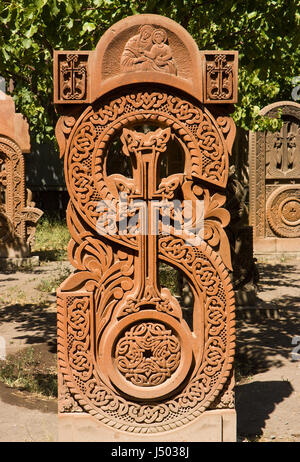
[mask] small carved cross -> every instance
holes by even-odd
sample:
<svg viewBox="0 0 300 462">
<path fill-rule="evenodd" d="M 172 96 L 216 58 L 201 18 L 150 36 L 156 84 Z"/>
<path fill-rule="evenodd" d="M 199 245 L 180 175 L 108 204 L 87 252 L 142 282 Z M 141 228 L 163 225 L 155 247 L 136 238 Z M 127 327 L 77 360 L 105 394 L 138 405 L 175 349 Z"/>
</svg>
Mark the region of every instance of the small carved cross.
<svg viewBox="0 0 300 462">
<path fill-rule="evenodd" d="M 227 63 L 226 56 L 224 55 L 216 55 L 215 57 L 214 64 L 209 64 L 207 67 L 208 75 L 210 76 L 210 80 L 208 85 L 208 89 L 209 95 L 211 99 L 221 99 L 230 98 L 232 90 L 231 87 L 231 81 L 228 81 L 229 76 L 232 75 L 233 70 L 232 65 Z"/>
<path fill-rule="evenodd" d="M 84 98 L 86 90 L 86 68 L 84 64 L 77 64 L 79 59 L 77 54 L 68 54 L 66 60 L 67 62 L 64 61 L 61 65 L 61 91 L 63 98 L 68 100 L 73 99 L 79 100 Z"/>
<path fill-rule="evenodd" d="M 294 161 L 294 157 L 292 149 L 296 146 L 295 140 L 295 136 L 290 130 L 289 123 L 284 122 L 281 133 L 276 133 L 276 138 L 274 143 L 274 147 L 278 150 L 276 156 L 277 168 L 281 168 L 282 172 L 286 172 L 294 167 L 293 165 Z"/>
</svg>

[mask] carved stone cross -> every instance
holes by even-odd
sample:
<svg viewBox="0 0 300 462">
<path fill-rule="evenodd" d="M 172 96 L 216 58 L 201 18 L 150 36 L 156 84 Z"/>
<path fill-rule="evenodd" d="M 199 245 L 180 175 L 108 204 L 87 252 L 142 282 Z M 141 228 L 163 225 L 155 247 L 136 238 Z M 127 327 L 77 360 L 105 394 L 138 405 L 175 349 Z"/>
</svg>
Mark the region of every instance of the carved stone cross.
<svg viewBox="0 0 300 462">
<path fill-rule="evenodd" d="M 79 58 L 78 54 L 70 54 L 66 56 L 66 61 L 61 63 L 61 82 L 60 86 L 62 93 L 64 99 L 69 100 L 81 100 L 85 96 L 86 86 L 86 69 L 83 64 L 78 62 Z"/>
<path fill-rule="evenodd" d="M 76 271 L 63 282 L 57 292 L 58 307 L 59 417 L 63 440 L 84 439 L 82 427 L 86 418 L 90 426 L 89 439 L 129 441 L 203 441 L 207 438 L 206 425 L 210 432 L 209 438 L 217 440 L 235 440 L 234 382 L 232 365 L 234 357 L 234 296 L 229 275 L 231 264 L 229 242 L 224 229 L 229 221 L 229 213 L 224 209 L 230 153 L 235 135 L 235 126 L 225 106 L 236 102 L 237 52 L 214 52 L 213 60 L 218 63 L 218 85 L 230 91 L 214 94 L 214 100 L 209 102 L 209 64 L 212 60 L 212 52 L 200 51 L 187 31 L 170 19 L 156 15 L 136 15 L 119 22 L 105 33 L 94 51 L 80 53 L 86 69 L 86 92 L 76 102 L 64 88 L 72 74 L 65 74 L 61 65 L 75 52 L 56 51 L 54 58 L 55 104 L 61 115 L 56 128 L 56 135 L 65 164 L 66 182 L 70 196 L 67 217 L 71 238 L 67 254 Z M 193 294 L 192 307 L 185 313 L 178 296 L 159 278 L 159 266 L 163 262 L 185 278 Z M 203 236 L 198 242 L 187 239 L 189 229 L 177 232 L 176 225 L 185 221 L 175 207 L 190 204 L 191 226 L 199 230 L 195 212 L 200 201 L 203 206 Z M 130 166 L 121 171 L 122 155 L 127 156 Z M 170 227 L 163 228 L 168 206 Z M 179 164 L 177 173 L 168 174 L 171 165 Z M 224 53 L 230 67 L 223 66 Z M 112 152 L 116 162 L 111 170 Z"/>
<path fill-rule="evenodd" d="M 212 100 L 225 99 L 230 99 L 232 95 L 232 80 L 233 66 L 227 62 L 225 55 L 216 55 L 214 63 L 207 66 L 208 73 L 209 77 L 208 81 L 209 83 L 209 95 Z"/>
<path fill-rule="evenodd" d="M 294 167 L 294 149 L 296 146 L 295 140 L 296 138 L 296 133 L 292 133 L 290 130 L 290 125 L 288 122 L 284 122 L 281 132 L 276 134 L 276 138 L 274 144 L 274 148 L 276 149 L 277 153 L 276 157 L 277 167 L 279 169 L 284 173 L 290 170 Z"/>
<path fill-rule="evenodd" d="M 142 199 L 142 207 L 145 206 L 140 212 L 141 227 L 139 231 L 139 254 L 141 279 L 139 282 L 139 293 L 137 298 L 147 300 L 156 299 L 161 297 L 157 286 L 157 237 L 155 232 L 152 214 L 154 211 L 151 202 L 154 199 L 161 199 L 162 195 L 157 192 L 158 163 L 160 154 L 166 150 L 167 144 L 171 134 L 170 129 L 151 131 L 145 134 L 124 129 L 121 139 L 123 143 L 123 152 L 127 155 L 134 156 L 133 161 L 136 165 L 135 184 L 135 191 L 128 197 L 133 200 Z"/>
</svg>

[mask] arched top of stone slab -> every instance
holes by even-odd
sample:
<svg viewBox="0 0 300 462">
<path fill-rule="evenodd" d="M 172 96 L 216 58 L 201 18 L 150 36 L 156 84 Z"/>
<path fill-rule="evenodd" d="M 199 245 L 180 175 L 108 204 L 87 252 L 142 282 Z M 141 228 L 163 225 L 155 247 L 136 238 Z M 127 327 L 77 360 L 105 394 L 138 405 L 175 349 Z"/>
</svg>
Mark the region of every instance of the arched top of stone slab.
<svg viewBox="0 0 300 462">
<path fill-rule="evenodd" d="M 100 40 L 95 50 L 92 83 L 95 98 L 114 88 L 139 82 L 165 84 L 183 90 L 199 99 L 202 94 L 202 85 L 200 55 L 198 46 L 188 32 L 181 26 L 169 18 L 152 14 L 137 15 L 123 19 L 107 30 Z"/>
<path fill-rule="evenodd" d="M 192 36 L 181 25 L 166 17 L 153 14 L 143 14 L 131 16 L 121 20 L 109 28 L 101 38 L 94 51 L 54 51 L 54 104 L 73 104 L 92 103 L 105 94 L 122 87 L 129 86 L 156 84 L 173 88 L 183 91 L 205 104 L 233 104 L 237 102 L 237 52 L 220 50 L 206 51 L 200 51 Z"/>
<path fill-rule="evenodd" d="M 281 110 L 283 115 L 292 115 L 300 119 L 300 104 L 293 101 L 277 101 L 279 102 L 272 103 L 266 106 L 260 111 L 260 115 L 272 117 L 277 117 L 278 112 L 279 108 Z"/>
<path fill-rule="evenodd" d="M 15 113 L 15 105 L 12 97 L 0 91 L 0 137 L 5 137 L 17 144 L 23 153 L 30 153 L 30 143 L 29 126 L 26 120 L 21 113 Z"/>
</svg>

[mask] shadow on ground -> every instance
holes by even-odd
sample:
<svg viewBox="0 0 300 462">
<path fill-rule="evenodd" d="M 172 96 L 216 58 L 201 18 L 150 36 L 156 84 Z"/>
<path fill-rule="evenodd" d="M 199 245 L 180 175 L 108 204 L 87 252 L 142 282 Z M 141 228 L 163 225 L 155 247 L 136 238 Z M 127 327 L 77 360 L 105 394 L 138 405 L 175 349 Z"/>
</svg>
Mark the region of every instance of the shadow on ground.
<svg viewBox="0 0 300 462">
<path fill-rule="evenodd" d="M 254 439 L 262 435 L 266 426 L 266 422 L 272 414 L 276 406 L 290 396 L 294 390 L 289 380 L 257 381 L 253 376 L 288 365 L 292 359 L 293 343 L 293 338 L 300 335 L 300 304 L 299 263 L 293 264 L 259 264 L 260 276 L 256 307 L 247 309 L 249 316 L 245 316 L 246 310 L 237 312 L 236 335 L 236 348 L 235 365 L 237 384 L 235 388 L 236 396 L 236 404 L 238 423 L 238 432 L 240 436 Z M 251 382 L 245 382 L 247 377 Z"/>
<path fill-rule="evenodd" d="M 282 287 L 286 288 L 290 287 L 291 288 L 295 287 L 295 288 L 299 289 L 299 264 L 278 264 L 258 263 L 259 279 L 259 290 L 263 290 Z"/>
<path fill-rule="evenodd" d="M 300 334 L 300 296 L 299 263 L 294 265 L 290 264 L 259 264 L 260 279 L 257 297 L 256 310 L 252 310 L 252 315 L 247 318 L 238 315 L 242 312 L 237 313 L 237 322 L 236 329 L 237 339 L 236 362 L 238 372 L 242 377 L 251 374 L 265 372 L 272 366 L 280 367 L 285 359 L 291 359 L 292 349 L 292 338 Z"/>
<path fill-rule="evenodd" d="M 237 421 L 238 433 L 240 437 L 245 437 L 254 439 L 262 435 L 266 420 L 268 419 L 278 403 L 289 397 L 293 391 L 291 384 L 287 381 L 257 381 L 250 383 L 236 386 L 236 401 Z"/>
<path fill-rule="evenodd" d="M 0 313 L 0 323 L 14 323 L 16 332 L 21 334 L 13 337 L 12 340 L 24 340 L 24 345 L 29 345 L 41 343 L 46 343 L 50 344 L 55 342 L 56 336 L 56 312 L 47 311 L 51 304 L 51 302 L 47 302 L 40 305 L 25 304 L 21 305 L 17 304 L 11 305 L 1 308 Z"/>
<path fill-rule="evenodd" d="M 292 341 L 295 336 L 299 335 L 300 327 L 299 321 L 300 317 L 300 313 L 292 310 L 286 310 L 278 319 L 259 317 L 255 317 L 249 320 L 237 320 L 237 334 L 236 361 L 236 366 L 238 374 L 242 377 L 267 371 L 271 367 L 279 367 L 283 365 L 283 359 L 291 359 L 293 347 Z"/>
</svg>

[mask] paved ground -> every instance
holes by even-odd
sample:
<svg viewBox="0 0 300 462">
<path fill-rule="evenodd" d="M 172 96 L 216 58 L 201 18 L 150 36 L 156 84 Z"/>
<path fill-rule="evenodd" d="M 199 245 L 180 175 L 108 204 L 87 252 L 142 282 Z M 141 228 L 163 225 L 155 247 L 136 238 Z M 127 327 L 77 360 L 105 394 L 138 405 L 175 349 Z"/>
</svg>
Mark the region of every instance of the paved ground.
<svg viewBox="0 0 300 462">
<path fill-rule="evenodd" d="M 256 308 L 238 311 L 237 332 L 238 384 L 236 388 L 236 404 L 238 420 L 239 441 L 279 441 L 300 442 L 300 360 L 293 359 L 292 354 L 298 344 L 292 344 L 300 334 L 300 261 L 276 264 L 260 264 L 261 277 Z M 30 345 L 36 346 L 54 356 L 53 343 L 55 341 L 56 329 L 55 295 L 42 293 L 37 287 L 41 280 L 48 281 L 59 273 L 63 273 L 65 263 L 48 263 L 40 266 L 29 273 L 19 272 L 11 274 L 0 274 L 0 338 L 4 339 L 6 354 L 13 353 Z M 40 442 L 57 441 L 57 405 L 56 400 L 39 399 L 23 392 L 11 389 L 0 383 L 0 442 Z M 4 354 L 3 345 L 0 344 L 0 356 Z"/>
<path fill-rule="evenodd" d="M 57 275 L 63 275 L 69 266 L 67 262 L 50 262 L 34 268 L 30 272 L 0 273 L 0 356 L 14 354 L 24 348 L 31 347 L 38 349 L 43 357 L 50 361 L 52 355 L 54 364 L 56 360 L 55 346 L 56 330 L 56 299 L 54 291 L 49 294 L 37 289 L 41 283 L 50 287 Z M 42 399 L 34 397 L 31 394 L 12 389 L 0 382 L 0 442 L 54 442 L 58 440 L 57 423 L 57 399 Z M 3 338 L 5 342 L 5 350 L 3 350 Z"/>
<path fill-rule="evenodd" d="M 251 438 L 261 441 L 279 441 L 300 442 L 300 355 L 296 354 L 298 344 L 300 354 L 300 261 L 291 261 L 286 263 L 272 264 L 260 264 L 260 281 L 256 309 L 242 311 L 238 311 L 237 336 L 237 346 L 239 365 L 245 372 L 249 371 L 248 378 L 240 383 L 236 388 L 237 396 L 238 430 L 240 435 L 246 435 Z"/>
<path fill-rule="evenodd" d="M 0 442 L 54 442 L 58 440 L 57 425 L 57 406 L 55 401 L 50 400 L 32 399 L 26 394 L 15 391 L 13 391 L 4 385 L 0 383 Z"/>
</svg>

